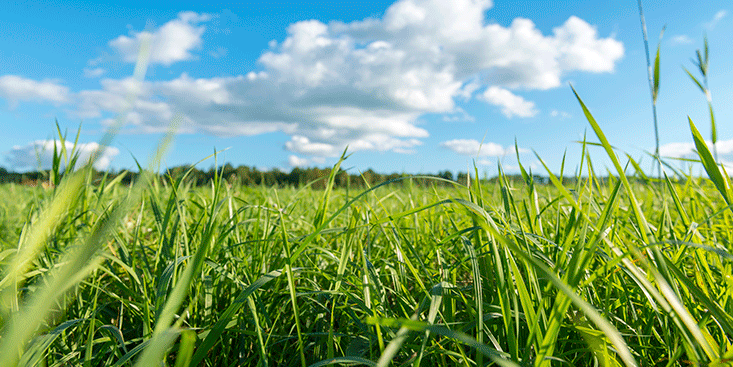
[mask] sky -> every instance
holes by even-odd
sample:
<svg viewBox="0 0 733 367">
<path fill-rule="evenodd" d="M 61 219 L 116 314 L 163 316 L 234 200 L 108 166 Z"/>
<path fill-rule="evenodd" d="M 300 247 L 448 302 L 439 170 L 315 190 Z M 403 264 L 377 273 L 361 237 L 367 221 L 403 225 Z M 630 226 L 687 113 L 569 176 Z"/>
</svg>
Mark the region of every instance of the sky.
<svg viewBox="0 0 733 367">
<path fill-rule="evenodd" d="M 217 162 L 289 171 L 294 167 L 329 167 L 347 150 L 349 157 L 343 166 L 357 173 L 371 168 L 377 172 L 430 173 L 473 170 L 474 165 L 488 175 L 496 174 L 499 161 L 507 172 L 517 172 L 515 140 L 522 164 L 542 175 L 542 161 L 557 174 L 566 155 L 565 173 L 579 169 L 581 140 L 597 141 L 572 92 L 573 85 L 619 153 L 627 153 L 650 169 L 655 142 L 647 67 L 637 2 L 632 0 L 607 2 L 523 0 L 518 1 L 478 0 L 318 1 L 169 2 L 150 0 L 126 2 L 122 5 L 85 1 L 7 3 L 0 19 L 0 166 L 18 172 L 48 167 L 57 135 L 56 122 L 72 141 L 79 130 L 78 149 L 85 160 L 98 148 L 103 152 L 95 165 L 98 169 L 126 170 L 148 161 L 168 130 L 176 132 L 174 142 L 157 168 L 195 163 L 218 151 Z M 733 21 L 729 1 L 643 1 L 651 52 L 660 44 L 659 138 L 663 157 L 694 157 L 688 115 L 706 138 L 711 134 L 705 96 L 683 70 L 701 77 L 692 60 L 707 34 L 710 52 L 709 83 L 718 129 L 718 151 L 722 162 L 733 162 L 733 89 L 732 51 Z M 595 168 L 603 174 L 608 162 L 600 148 L 590 147 Z M 98 145 L 109 130 L 117 132 L 107 146 Z M 215 164 L 211 158 L 197 166 L 205 170 Z M 683 168 L 688 164 L 670 159 L 671 164 Z"/>
</svg>

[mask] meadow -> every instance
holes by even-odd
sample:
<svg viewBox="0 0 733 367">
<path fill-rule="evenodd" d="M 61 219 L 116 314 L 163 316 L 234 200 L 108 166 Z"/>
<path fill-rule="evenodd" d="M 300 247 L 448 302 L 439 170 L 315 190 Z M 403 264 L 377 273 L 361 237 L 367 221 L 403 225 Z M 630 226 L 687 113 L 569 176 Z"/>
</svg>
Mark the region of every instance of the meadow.
<svg viewBox="0 0 733 367">
<path fill-rule="evenodd" d="M 587 109 L 591 125 L 619 171 L 601 179 L 595 174 L 586 145 L 572 185 L 565 184 L 548 169 L 551 184 L 538 184 L 522 169 L 524 180 L 473 180 L 462 184 L 425 186 L 412 185 L 410 178 L 398 178 L 365 190 L 331 189 L 342 158 L 326 180 L 326 189 L 234 186 L 217 176 L 205 187 L 194 187 L 182 176 L 161 181 L 143 173 L 132 185 L 121 185 L 121 177 L 93 182 L 90 167 L 49 173 L 50 187 L 0 186 L 2 260 L 0 366 L 186 366 L 463 365 L 540 366 L 561 365 L 722 366 L 733 357 L 733 283 L 730 248 L 733 229 L 727 173 L 714 164 L 705 166 L 712 179 L 691 176 L 651 178 L 639 171 L 628 174 Z M 692 123 L 702 162 L 713 159 Z"/>
<path fill-rule="evenodd" d="M 733 192 L 729 176 L 690 119 L 690 130 L 705 177 L 683 172 L 651 153 L 659 169 L 648 175 L 630 155 L 619 156 L 579 95 L 575 96 L 598 142 L 582 142 L 581 161 L 561 168 L 543 166 L 543 183 L 520 165 L 521 180 L 501 174 L 494 180 L 480 180 L 478 169 L 462 184 L 437 177 L 400 177 L 363 188 L 333 188 L 345 154 L 325 177 L 304 186 L 241 186 L 217 174 L 203 188 L 183 175 L 161 177 L 141 168 L 130 181 L 123 175 L 101 177 L 61 143 L 44 186 L 0 185 L 0 366 L 325 366 L 329 365 L 404 366 L 724 366 L 733 364 Z M 696 63 L 704 79 L 691 78 L 708 98 L 714 144 L 716 126 L 707 86 L 707 42 Z M 649 59 L 649 83 L 654 107 L 659 89 L 659 48 L 653 64 Z M 591 159 L 590 149 L 605 152 L 612 164 L 599 177 Z M 158 161 L 168 139 L 164 139 L 153 163 Z"/>
</svg>

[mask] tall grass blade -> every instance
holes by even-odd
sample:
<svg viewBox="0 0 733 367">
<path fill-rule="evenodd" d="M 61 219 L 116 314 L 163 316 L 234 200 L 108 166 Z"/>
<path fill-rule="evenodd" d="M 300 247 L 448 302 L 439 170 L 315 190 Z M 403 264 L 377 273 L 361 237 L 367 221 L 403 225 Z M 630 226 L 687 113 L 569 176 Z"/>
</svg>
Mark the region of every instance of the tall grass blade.
<svg viewBox="0 0 733 367">
<path fill-rule="evenodd" d="M 728 176 L 724 177 L 700 133 L 691 119 L 688 117 L 689 124 L 696 149 L 705 170 L 719 192 L 727 204 L 731 206 L 731 190 Z"/>
<path fill-rule="evenodd" d="M 323 224 L 328 207 L 336 176 L 339 174 L 340 170 L 341 163 L 349 156 L 346 155 L 346 151 L 345 149 L 340 158 L 331 170 L 322 199 L 321 205 L 318 209 L 315 216 L 314 223 L 314 228 L 319 228 Z"/>
<path fill-rule="evenodd" d="M 642 5 L 642 1 L 638 0 L 638 6 L 646 57 L 647 67 L 648 81 L 652 99 L 652 105 L 653 119 L 655 138 L 655 152 L 654 156 L 657 164 L 658 176 L 661 177 L 661 167 L 659 155 L 659 139 L 657 115 L 656 105 L 659 89 L 659 69 L 661 38 L 664 32 L 664 27 L 662 30 L 660 36 L 660 42 L 657 49 L 657 52 L 653 69 L 651 61 L 647 31 Z"/>
</svg>

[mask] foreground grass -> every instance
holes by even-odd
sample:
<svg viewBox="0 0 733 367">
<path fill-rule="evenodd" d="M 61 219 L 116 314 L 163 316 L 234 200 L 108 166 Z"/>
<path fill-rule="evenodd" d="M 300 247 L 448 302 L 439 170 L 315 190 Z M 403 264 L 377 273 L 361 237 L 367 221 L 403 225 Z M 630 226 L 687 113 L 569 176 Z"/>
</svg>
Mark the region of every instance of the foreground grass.
<svg viewBox="0 0 733 367">
<path fill-rule="evenodd" d="M 733 354 L 731 237 L 733 216 L 711 180 L 694 178 L 629 183 L 624 176 L 598 181 L 587 158 L 581 163 L 577 185 L 535 185 L 527 175 L 526 182 L 476 182 L 452 189 L 412 187 L 408 178 L 364 192 L 234 187 L 215 179 L 207 189 L 193 188 L 183 182 L 143 183 L 131 188 L 114 182 L 86 183 L 84 169 L 54 189 L 1 186 L 2 208 L 2 338 L 0 342 L 2 365 L 92 366 L 165 365 L 175 366 L 280 365 L 318 366 L 331 364 L 396 365 L 631 365 L 654 366 L 723 365 Z"/>
</svg>

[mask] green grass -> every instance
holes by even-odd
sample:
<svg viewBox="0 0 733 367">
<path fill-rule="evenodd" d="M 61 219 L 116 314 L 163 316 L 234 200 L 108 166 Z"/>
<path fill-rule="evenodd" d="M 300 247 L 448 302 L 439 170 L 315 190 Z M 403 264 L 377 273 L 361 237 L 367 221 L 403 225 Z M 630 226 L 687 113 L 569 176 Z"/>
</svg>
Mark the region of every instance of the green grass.
<svg viewBox="0 0 733 367">
<path fill-rule="evenodd" d="M 731 231 L 733 218 L 718 184 L 695 176 L 657 181 L 628 180 L 619 161 L 615 175 L 599 181 L 586 151 L 577 183 L 572 187 L 539 184 L 498 180 L 494 183 L 472 181 L 470 186 L 423 188 L 410 185 L 409 179 L 392 182 L 348 198 L 346 190 L 317 191 L 312 189 L 231 187 L 217 179 L 207 188 L 194 188 L 184 181 L 123 186 L 116 182 L 86 183 L 87 170 L 63 177 L 61 185 L 49 189 L 2 185 L 3 201 L 2 365 L 134 365 L 207 366 L 250 365 L 479 365 L 617 365 L 664 366 L 715 365 L 732 356 L 733 321 Z M 602 143 L 613 154 L 596 121 L 588 116 Z"/>
<path fill-rule="evenodd" d="M 75 150 L 57 152 L 47 187 L 0 185 L 0 366 L 324 366 L 328 365 L 407 366 L 721 366 L 733 364 L 733 214 L 729 176 L 690 119 L 691 136 L 708 179 L 681 173 L 650 178 L 630 155 L 622 161 L 576 89 L 572 90 L 599 143 L 582 141 L 582 153 L 573 180 L 564 181 L 565 160 L 559 178 L 542 162 L 550 184 L 538 184 L 519 163 L 523 180 L 514 181 L 503 175 L 492 181 L 476 180 L 479 171 L 464 185 L 421 187 L 402 177 L 359 192 L 332 188 L 345 152 L 326 181 L 325 190 L 232 186 L 219 175 L 206 187 L 194 187 L 184 176 L 162 180 L 143 173 L 132 186 L 122 185 L 122 176 L 94 181 L 91 166 L 77 168 Z M 707 77 L 707 44 L 697 60 L 704 81 L 693 80 L 708 97 L 713 141 L 717 140 Z M 597 175 L 588 149 L 602 149 L 614 166 L 602 176 Z M 659 89 L 659 47 L 650 83 L 654 106 Z M 150 161 L 154 168 L 173 135 L 173 128 Z M 145 61 L 142 56 L 134 77 L 142 79 Z M 655 161 L 675 170 L 654 153 Z"/>
</svg>

